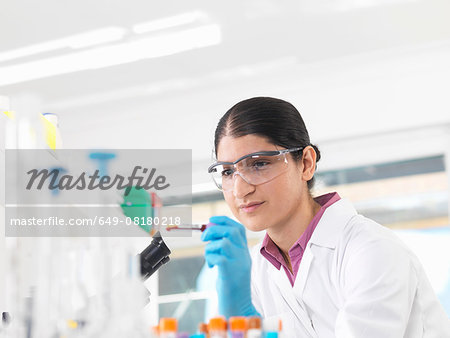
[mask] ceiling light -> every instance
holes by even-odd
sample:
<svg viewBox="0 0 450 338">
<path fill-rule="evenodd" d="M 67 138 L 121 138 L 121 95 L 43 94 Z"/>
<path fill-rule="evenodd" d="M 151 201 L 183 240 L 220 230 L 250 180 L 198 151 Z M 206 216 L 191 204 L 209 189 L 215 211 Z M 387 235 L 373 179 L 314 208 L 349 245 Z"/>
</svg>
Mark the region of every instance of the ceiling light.
<svg viewBox="0 0 450 338">
<path fill-rule="evenodd" d="M 126 34 L 126 29 L 119 27 L 109 27 L 85 33 L 75 35 L 66 39 L 67 46 L 74 49 L 89 47 L 105 43 L 113 42 L 121 40 Z"/>
<path fill-rule="evenodd" d="M 108 27 L 99 29 L 54 40 L 49 41 L 20 48 L 0 53 L 0 62 L 16 59 L 65 48 L 71 48 L 75 49 L 94 46 L 104 43 L 117 41 L 122 39 L 126 33 L 125 28 L 115 27 Z"/>
<path fill-rule="evenodd" d="M 189 12 L 170 17 L 155 20 L 134 25 L 132 29 L 134 33 L 139 34 L 157 31 L 183 25 L 190 24 L 196 22 L 205 22 L 208 17 L 206 13 L 199 11 L 192 11 L 194 12 Z"/>
<path fill-rule="evenodd" d="M 0 86 L 7 85 L 64 74 L 85 70 L 104 68 L 116 65 L 129 63 L 144 59 L 161 57 L 195 49 L 219 44 L 221 41 L 221 34 L 220 27 L 215 24 L 211 24 L 176 32 L 135 40 L 129 42 L 105 46 L 44 59 L 0 68 Z"/>
</svg>

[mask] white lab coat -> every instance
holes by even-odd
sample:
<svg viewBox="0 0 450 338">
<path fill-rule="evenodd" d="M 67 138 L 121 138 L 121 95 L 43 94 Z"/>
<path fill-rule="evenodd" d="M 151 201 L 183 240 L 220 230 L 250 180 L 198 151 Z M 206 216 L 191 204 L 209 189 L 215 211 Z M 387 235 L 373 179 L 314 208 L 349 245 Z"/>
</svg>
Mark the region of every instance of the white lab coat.
<svg viewBox="0 0 450 338">
<path fill-rule="evenodd" d="M 341 199 L 327 208 L 307 245 L 293 287 L 290 283 L 283 268 L 277 269 L 260 254 L 261 243 L 252 248 L 252 299 L 256 308 L 264 318 L 276 316 L 282 319 L 283 337 L 292 338 L 296 337 L 385 338 L 417 337 L 440 338 L 450 337 L 450 321 L 436 297 L 421 265 L 416 257 L 396 236 L 392 231 L 358 214 L 349 201 Z"/>
</svg>

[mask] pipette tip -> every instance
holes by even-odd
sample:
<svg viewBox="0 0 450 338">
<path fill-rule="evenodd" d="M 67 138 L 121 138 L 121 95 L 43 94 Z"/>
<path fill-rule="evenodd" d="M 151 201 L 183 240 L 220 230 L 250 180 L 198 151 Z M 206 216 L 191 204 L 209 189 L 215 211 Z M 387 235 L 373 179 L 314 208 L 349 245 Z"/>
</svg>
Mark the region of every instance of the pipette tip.
<svg viewBox="0 0 450 338">
<path fill-rule="evenodd" d="M 202 231 L 202 232 L 207 228 L 207 224 L 182 224 L 180 225 L 171 225 L 167 226 L 166 230 L 168 231 L 177 230 L 195 230 Z"/>
</svg>

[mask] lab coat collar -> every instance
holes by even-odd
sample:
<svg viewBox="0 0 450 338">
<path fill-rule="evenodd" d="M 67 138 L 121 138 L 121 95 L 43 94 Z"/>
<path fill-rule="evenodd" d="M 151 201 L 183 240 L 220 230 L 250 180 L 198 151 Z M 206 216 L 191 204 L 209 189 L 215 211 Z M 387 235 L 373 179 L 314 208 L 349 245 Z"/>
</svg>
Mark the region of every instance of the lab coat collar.
<svg viewBox="0 0 450 338">
<path fill-rule="evenodd" d="M 333 249 L 335 248 L 340 234 L 350 219 L 358 214 L 352 204 L 346 198 L 341 198 L 341 199 L 328 207 L 321 218 L 308 244 L 309 246 L 316 245 Z"/>
</svg>

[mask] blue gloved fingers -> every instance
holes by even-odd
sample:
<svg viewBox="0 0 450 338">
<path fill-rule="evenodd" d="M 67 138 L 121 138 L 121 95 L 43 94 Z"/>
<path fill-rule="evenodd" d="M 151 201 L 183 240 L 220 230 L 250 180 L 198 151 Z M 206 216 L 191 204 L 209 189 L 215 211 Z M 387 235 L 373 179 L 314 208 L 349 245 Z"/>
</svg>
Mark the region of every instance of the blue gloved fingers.
<svg viewBox="0 0 450 338">
<path fill-rule="evenodd" d="M 238 258 L 240 257 L 234 257 L 233 253 L 234 253 L 236 246 L 227 238 L 223 238 L 219 240 L 214 240 L 208 243 L 205 248 L 205 255 L 212 253 L 221 255 L 228 259 Z"/>
<path fill-rule="evenodd" d="M 214 226 L 210 227 L 203 232 L 201 237 L 202 241 L 218 240 L 223 238 L 227 238 L 237 246 L 242 248 L 247 246 L 246 238 L 242 236 L 240 230 L 236 228 L 227 226 L 223 226 L 217 225 L 219 226 Z"/>
<path fill-rule="evenodd" d="M 222 254 L 222 239 L 218 239 L 220 240 L 213 240 L 208 243 L 205 247 L 205 254 L 215 253 L 218 254 Z"/>
<path fill-rule="evenodd" d="M 227 216 L 212 216 L 211 218 L 210 216 L 209 222 L 218 225 L 225 225 L 237 228 L 240 230 L 241 234 L 241 235 L 245 237 L 245 227 L 241 224 L 232 219 Z"/>
<path fill-rule="evenodd" d="M 211 268 L 214 266 L 222 266 L 226 260 L 226 259 L 223 255 L 215 253 L 209 253 L 205 255 L 205 259 L 207 263 L 209 268 Z"/>
</svg>

